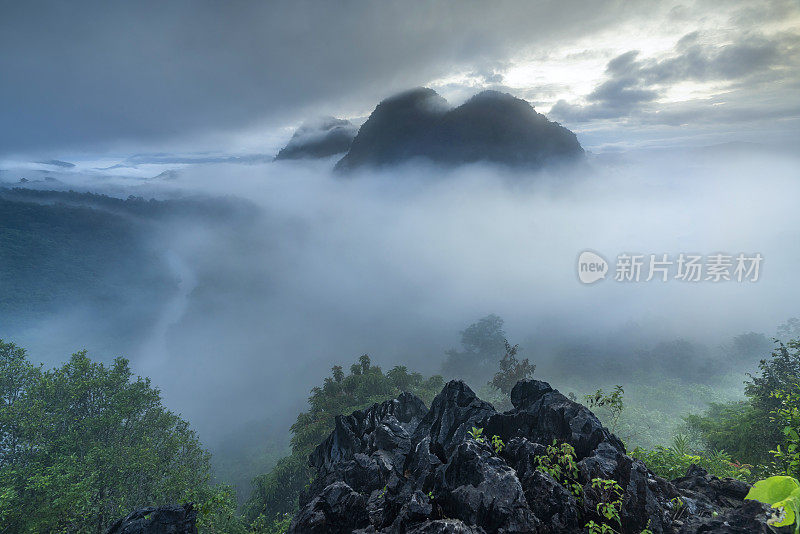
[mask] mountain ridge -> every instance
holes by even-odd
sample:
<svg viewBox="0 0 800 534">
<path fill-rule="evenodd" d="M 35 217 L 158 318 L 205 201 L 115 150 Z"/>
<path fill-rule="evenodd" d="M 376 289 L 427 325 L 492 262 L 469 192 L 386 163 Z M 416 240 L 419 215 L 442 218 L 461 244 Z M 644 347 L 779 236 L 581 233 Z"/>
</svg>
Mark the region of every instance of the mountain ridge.
<svg viewBox="0 0 800 534">
<path fill-rule="evenodd" d="M 457 165 L 484 161 L 518 167 L 538 168 L 551 162 L 576 160 L 583 157 L 584 152 L 574 133 L 537 112 L 528 102 L 508 94 L 489 90 L 478 93 L 460 106 L 451 107 L 443 97 L 430 88 L 416 88 L 385 99 L 375 109 L 359 130 L 346 154 L 336 165 L 335 170 L 344 172 L 366 167 L 384 167 L 418 159 L 423 159 L 446 165 Z"/>
</svg>

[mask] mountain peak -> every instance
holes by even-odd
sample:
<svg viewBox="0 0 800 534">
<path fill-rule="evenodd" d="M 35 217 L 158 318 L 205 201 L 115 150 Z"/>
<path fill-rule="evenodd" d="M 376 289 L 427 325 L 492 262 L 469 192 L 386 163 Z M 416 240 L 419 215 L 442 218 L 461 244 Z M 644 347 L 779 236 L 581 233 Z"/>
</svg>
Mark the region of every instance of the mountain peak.
<svg viewBox="0 0 800 534">
<path fill-rule="evenodd" d="M 314 158 L 322 158 L 347 152 L 353 139 L 357 132 L 357 128 L 350 121 L 329 116 L 325 116 L 305 122 L 296 130 L 288 143 L 276 156 L 275 160 Z"/>
<path fill-rule="evenodd" d="M 574 133 L 536 112 L 529 102 L 509 94 L 491 90 L 481 91 L 459 107 L 451 108 L 445 99 L 430 88 L 416 88 L 385 99 L 378 105 L 358 132 L 348 152 L 337 164 L 337 170 L 349 170 L 361 167 L 377 167 L 401 163 L 415 159 L 425 159 L 438 163 L 453 165 L 483 161 L 523 167 L 539 167 L 551 161 L 580 158 L 584 153 Z"/>
</svg>

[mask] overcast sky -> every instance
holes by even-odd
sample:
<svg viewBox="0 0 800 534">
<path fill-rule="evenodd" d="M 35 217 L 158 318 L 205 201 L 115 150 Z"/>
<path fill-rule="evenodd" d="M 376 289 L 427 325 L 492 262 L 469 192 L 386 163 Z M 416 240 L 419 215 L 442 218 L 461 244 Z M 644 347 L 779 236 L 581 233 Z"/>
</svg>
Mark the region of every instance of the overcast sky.
<svg viewBox="0 0 800 534">
<path fill-rule="evenodd" d="M 485 87 L 502 89 L 530 101 L 539 111 L 577 131 L 582 144 L 594 150 L 678 144 L 708 144 L 732 140 L 796 143 L 800 124 L 800 3 L 794 0 L 652 2 L 559 0 L 552 2 L 203 2 L 199 1 L 113 2 L 0 2 L 0 155 L 66 157 L 82 154 L 189 151 L 264 152 L 291 135 L 291 127 L 320 113 L 354 118 L 368 115 L 378 101 L 396 91 L 422 85 L 432 87 L 455 104 Z"/>
</svg>

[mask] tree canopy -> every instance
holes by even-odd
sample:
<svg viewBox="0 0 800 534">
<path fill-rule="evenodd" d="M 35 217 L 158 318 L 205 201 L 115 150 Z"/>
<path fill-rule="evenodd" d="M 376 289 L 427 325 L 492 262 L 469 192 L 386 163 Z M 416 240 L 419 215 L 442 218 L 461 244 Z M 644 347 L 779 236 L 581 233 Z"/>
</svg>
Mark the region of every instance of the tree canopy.
<svg viewBox="0 0 800 534">
<path fill-rule="evenodd" d="M 77 352 L 60 368 L 45 370 L 30 363 L 23 348 L 0 341 L 0 526 L 0 532 L 104 532 L 110 523 L 138 507 L 181 502 L 197 503 L 206 524 L 211 525 L 233 519 L 233 497 L 227 487 L 211 485 L 210 456 L 201 446 L 195 433 L 183 419 L 163 407 L 159 390 L 153 387 L 148 379 L 134 378 L 126 359 L 118 358 L 109 366 L 90 361 L 85 351 Z"/>
<path fill-rule="evenodd" d="M 462 351 L 454 349 L 447 351 L 447 356 L 442 368 L 443 374 L 449 377 L 458 377 L 474 384 L 482 383 L 490 376 L 496 367 L 497 363 L 505 353 L 506 334 L 503 328 L 504 322 L 502 318 L 494 314 L 490 314 L 469 326 L 461 332 Z"/>
<path fill-rule="evenodd" d="M 704 415 L 688 415 L 686 419 L 689 429 L 698 435 L 709 449 L 724 450 L 730 453 L 734 459 L 751 464 L 769 464 L 774 460 L 771 450 L 785 442 L 783 422 L 776 420 L 775 413 L 783 405 L 779 394 L 797 393 L 800 382 L 800 341 L 794 340 L 786 343 L 778 342 L 777 347 L 768 358 L 761 360 L 758 372 L 750 376 L 745 386 L 746 401 L 727 404 L 713 404 Z"/>
<path fill-rule="evenodd" d="M 311 482 L 312 472 L 308 465 L 308 454 L 334 430 L 335 416 L 348 414 L 395 397 L 404 391 L 416 394 L 428 405 L 444 384 L 441 376 L 424 377 L 419 373 L 411 372 L 404 366 L 396 366 L 384 373 L 380 367 L 372 364 L 369 356 L 364 354 L 351 366 L 349 374 L 345 375 L 343 368 L 337 365 L 332 368 L 331 375 L 323 380 L 322 386 L 312 388 L 307 411 L 299 414 L 292 428 L 292 454 L 280 460 L 271 472 L 256 477 L 252 494 L 244 509 L 245 518 L 261 532 L 275 531 L 275 525 L 284 521 L 285 515 L 296 510 L 298 494 Z"/>
</svg>

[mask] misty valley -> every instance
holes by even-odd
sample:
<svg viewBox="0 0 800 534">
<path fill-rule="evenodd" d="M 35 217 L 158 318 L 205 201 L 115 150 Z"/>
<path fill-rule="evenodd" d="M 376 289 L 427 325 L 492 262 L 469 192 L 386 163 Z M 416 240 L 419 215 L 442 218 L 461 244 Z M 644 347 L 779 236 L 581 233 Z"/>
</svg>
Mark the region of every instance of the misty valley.
<svg viewBox="0 0 800 534">
<path fill-rule="evenodd" d="M 517 2 L 486 4 L 460 2 L 10 3 L 0 6 L 0 492 L 0 534 L 800 534 L 800 156 L 799 150 L 800 9 L 795 2 Z"/>
<path fill-rule="evenodd" d="M 501 412 L 520 408 L 512 403 L 515 385 L 532 379 L 548 381 L 570 403 L 584 403 L 615 438 L 626 461 L 644 462 L 655 476 L 674 481 L 691 471 L 751 483 L 791 469 L 792 443 L 776 415 L 793 404 L 774 395 L 791 394 L 800 369 L 800 320 L 787 315 L 773 325 L 750 314 L 751 303 L 714 319 L 702 298 L 690 308 L 654 291 L 647 296 L 666 308 L 660 319 L 637 315 L 622 303 L 611 318 L 574 278 L 574 265 L 537 284 L 533 272 L 503 271 L 505 263 L 549 266 L 543 253 L 556 227 L 566 256 L 574 258 L 586 238 L 574 212 L 588 188 L 592 202 L 600 202 L 589 179 L 576 177 L 555 189 L 546 172 L 485 167 L 445 169 L 415 163 L 414 167 L 376 171 L 367 177 L 342 178 L 318 166 L 273 169 L 280 161 L 256 166 L 202 164 L 144 184 L 88 186 L 79 175 L 56 191 L 51 180 L 36 188 L 29 182 L 2 188 L 2 303 L 6 521 L 21 528 L 102 531 L 139 506 L 171 505 L 148 513 L 194 518 L 202 530 L 214 532 L 284 532 L 296 516 L 295 531 L 313 531 L 315 521 L 348 523 L 347 517 L 311 511 L 331 483 L 363 481 L 366 511 L 385 500 L 379 521 L 356 513 L 359 529 L 371 524 L 407 531 L 468 513 L 459 500 L 448 501 L 432 471 L 407 487 L 398 487 L 393 474 L 410 472 L 401 464 L 369 464 L 385 452 L 339 451 L 366 470 L 357 474 L 337 460 L 308 464 L 331 432 L 342 432 L 336 416 L 392 417 L 391 401 L 411 393 L 426 406 L 442 402 L 454 380 L 465 380 L 463 393 Z M 683 491 L 677 482 L 675 496 L 661 496 L 664 517 L 633 511 L 637 503 L 620 500 L 621 526 L 667 532 L 683 523 L 697 529 L 736 504 Z M 501 450 L 523 443 L 507 429 L 488 435 L 490 415 L 460 414 L 440 458 L 446 466 L 455 435 L 516 466 Z M 551 519 L 550 531 L 578 531 L 591 521 L 614 526 L 573 494 L 569 510 L 553 517 L 522 510 L 539 521 Z M 476 219 L 487 225 L 486 235 L 506 235 L 509 243 L 486 244 L 470 225 Z M 502 530 L 505 519 L 480 515 L 461 520 Z M 589 172 L 607 185 L 627 180 L 602 174 L 605 163 L 594 161 Z M 424 262 L 435 246 L 455 239 L 460 246 L 434 255 L 439 267 Z M 559 483 L 562 468 L 555 464 L 530 464 Z M 578 446 L 570 437 L 554 434 L 539 445 Z M 699 507 L 695 519 L 673 507 L 675 498 Z M 247 177 L 238 187 L 215 179 L 218 172 Z M 401 419 L 398 439 L 416 441 L 412 428 Z M 530 234 L 544 205 L 549 224 Z M 408 268 L 433 271 L 422 285 Z M 473 273 L 469 266 L 488 255 L 496 259 Z M 335 206 L 344 201 L 363 213 L 353 216 Z M 401 511 L 418 497 L 424 512 Z M 487 438 L 476 440 L 464 432 L 483 428 Z M 530 303 L 569 302 L 532 311 Z M 464 276 L 452 288 L 440 275 Z M 390 401 L 388 413 L 378 416 L 374 406 Z M 471 197 L 436 211 L 459 194 Z M 537 448 L 530 461 L 549 457 Z M 604 220 L 589 211 L 586 222 Z M 484 280 L 485 272 L 507 280 Z M 513 227 L 528 216 L 528 228 Z M 574 459 L 589 464 L 587 452 Z"/>
</svg>

